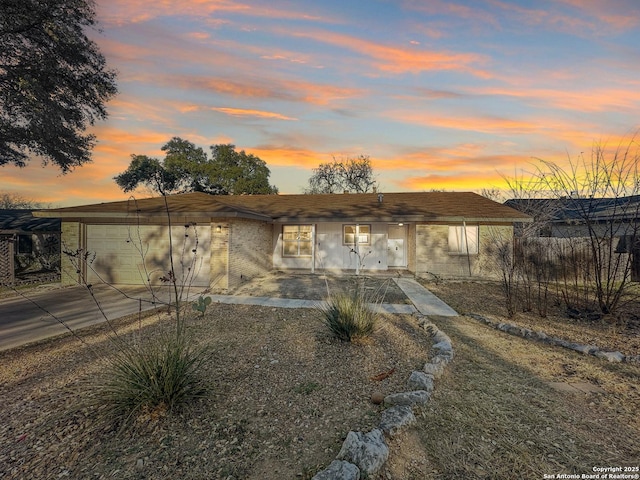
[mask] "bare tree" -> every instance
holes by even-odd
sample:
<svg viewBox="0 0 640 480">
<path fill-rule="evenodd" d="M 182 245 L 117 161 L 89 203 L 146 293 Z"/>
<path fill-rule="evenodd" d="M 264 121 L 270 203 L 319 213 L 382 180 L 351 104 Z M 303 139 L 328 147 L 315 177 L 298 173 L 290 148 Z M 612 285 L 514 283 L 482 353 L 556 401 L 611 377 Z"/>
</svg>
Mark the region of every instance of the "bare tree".
<svg viewBox="0 0 640 480">
<path fill-rule="evenodd" d="M 503 192 L 499 189 L 495 187 L 489 188 L 481 188 L 480 195 L 484 197 L 499 203 L 504 201 L 504 196 Z"/>
<path fill-rule="evenodd" d="M 39 202 L 34 201 L 26 198 L 18 194 L 14 193 L 9 193 L 5 192 L 0 194 L 0 209 L 22 209 L 39 208 L 43 208 L 43 205 Z"/>
<path fill-rule="evenodd" d="M 339 193 L 345 191 L 357 193 L 366 193 L 374 191 L 378 188 L 378 183 L 375 179 L 369 156 L 361 155 L 354 158 L 349 158 L 338 160 L 334 157 L 333 162 L 321 164 L 313 170 L 313 174 L 308 181 L 308 186 L 305 190 L 305 194 L 334 193 Z"/>
<path fill-rule="evenodd" d="M 638 251 L 637 243 L 640 238 L 640 173 L 638 167 L 640 152 L 637 140 L 633 137 L 626 143 L 620 143 L 613 149 L 599 143 L 593 145 L 590 157 L 581 156 L 576 160 L 569 159 L 569 164 L 566 168 L 552 162 L 541 160 L 536 175 L 537 180 L 561 202 L 565 215 L 574 224 L 570 232 L 571 236 L 586 238 L 591 257 L 586 266 L 585 279 L 590 279 L 593 286 L 598 308 L 602 314 L 614 314 L 629 286 L 633 261 L 632 253 Z"/>
</svg>

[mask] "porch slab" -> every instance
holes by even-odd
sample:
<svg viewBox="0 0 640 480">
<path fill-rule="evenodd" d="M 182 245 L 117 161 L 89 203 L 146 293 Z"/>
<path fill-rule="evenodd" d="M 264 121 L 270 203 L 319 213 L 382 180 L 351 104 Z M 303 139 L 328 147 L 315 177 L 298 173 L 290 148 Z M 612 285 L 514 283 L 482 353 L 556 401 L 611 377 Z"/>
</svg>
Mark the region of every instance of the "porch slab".
<svg viewBox="0 0 640 480">
<path fill-rule="evenodd" d="M 393 280 L 398 286 L 411 301 L 419 312 L 424 315 L 435 315 L 449 317 L 458 316 L 458 313 L 432 293 L 412 278 L 400 277 Z"/>
</svg>

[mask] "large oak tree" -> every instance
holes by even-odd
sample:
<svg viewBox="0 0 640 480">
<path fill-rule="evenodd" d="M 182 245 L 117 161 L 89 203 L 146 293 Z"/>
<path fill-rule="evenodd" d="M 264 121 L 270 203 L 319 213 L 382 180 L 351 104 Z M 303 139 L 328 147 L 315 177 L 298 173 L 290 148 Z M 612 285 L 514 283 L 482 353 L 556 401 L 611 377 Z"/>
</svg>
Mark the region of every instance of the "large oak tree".
<svg viewBox="0 0 640 480">
<path fill-rule="evenodd" d="M 237 152 L 234 145 L 222 144 L 210 146 L 212 157 L 208 157 L 205 151 L 191 142 L 175 136 L 161 148 L 165 152 L 165 158 L 161 160 L 143 155 L 132 155 L 132 160 L 126 171 L 113 178 L 124 192 L 130 192 L 141 186 L 146 186 L 156 193 L 163 195 L 174 193 L 203 192 L 218 195 L 237 194 L 278 194 L 277 188 L 269 184 L 270 171 L 265 162 L 258 157 L 243 151 Z"/>
<path fill-rule="evenodd" d="M 95 121 L 107 118 L 105 103 L 117 93 L 114 71 L 107 68 L 105 59 L 96 44 L 88 38 L 86 30 L 97 26 L 93 0 L 0 0 L 0 165 L 13 164 L 24 167 L 32 155 L 40 157 L 44 164 L 53 163 L 65 173 L 89 161 L 97 138 L 85 132 Z"/>
</svg>

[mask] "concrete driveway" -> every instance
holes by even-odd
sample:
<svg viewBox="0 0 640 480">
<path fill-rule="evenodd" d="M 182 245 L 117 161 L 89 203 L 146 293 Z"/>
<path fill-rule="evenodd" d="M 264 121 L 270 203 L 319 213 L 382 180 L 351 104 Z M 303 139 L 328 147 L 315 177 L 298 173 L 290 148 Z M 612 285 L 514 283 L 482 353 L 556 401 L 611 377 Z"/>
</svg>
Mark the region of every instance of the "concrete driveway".
<svg viewBox="0 0 640 480">
<path fill-rule="evenodd" d="M 8 349 L 68 332 L 59 319 L 74 330 L 104 322 L 105 317 L 85 287 L 75 286 L 48 290 L 0 300 L 0 351 Z M 136 313 L 141 310 L 148 310 L 166 304 L 170 297 L 170 287 L 153 287 L 157 298 L 154 304 L 152 296 L 146 287 L 119 286 L 119 291 L 108 285 L 97 285 L 93 287 L 94 295 L 109 320 Z M 190 298 L 197 297 L 202 289 L 191 287 L 189 294 Z"/>
</svg>

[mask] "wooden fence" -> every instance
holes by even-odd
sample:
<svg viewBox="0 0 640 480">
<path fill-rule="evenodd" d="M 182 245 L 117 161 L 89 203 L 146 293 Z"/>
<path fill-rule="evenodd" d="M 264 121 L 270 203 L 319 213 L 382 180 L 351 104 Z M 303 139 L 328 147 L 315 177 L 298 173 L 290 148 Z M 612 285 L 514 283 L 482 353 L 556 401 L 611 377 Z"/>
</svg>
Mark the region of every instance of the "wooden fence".
<svg viewBox="0 0 640 480">
<path fill-rule="evenodd" d="M 600 265 L 602 278 L 608 278 L 612 280 L 622 280 L 629 272 L 628 268 L 631 268 L 631 281 L 640 281 L 640 249 L 634 241 L 634 253 L 618 253 L 617 249 L 620 239 L 616 237 L 602 240 L 595 252 L 590 238 L 526 237 L 516 237 L 514 243 L 514 256 L 520 267 L 527 274 L 545 276 L 547 280 L 558 281 L 573 279 L 580 279 L 584 281 L 594 280 L 597 265 Z"/>
</svg>

